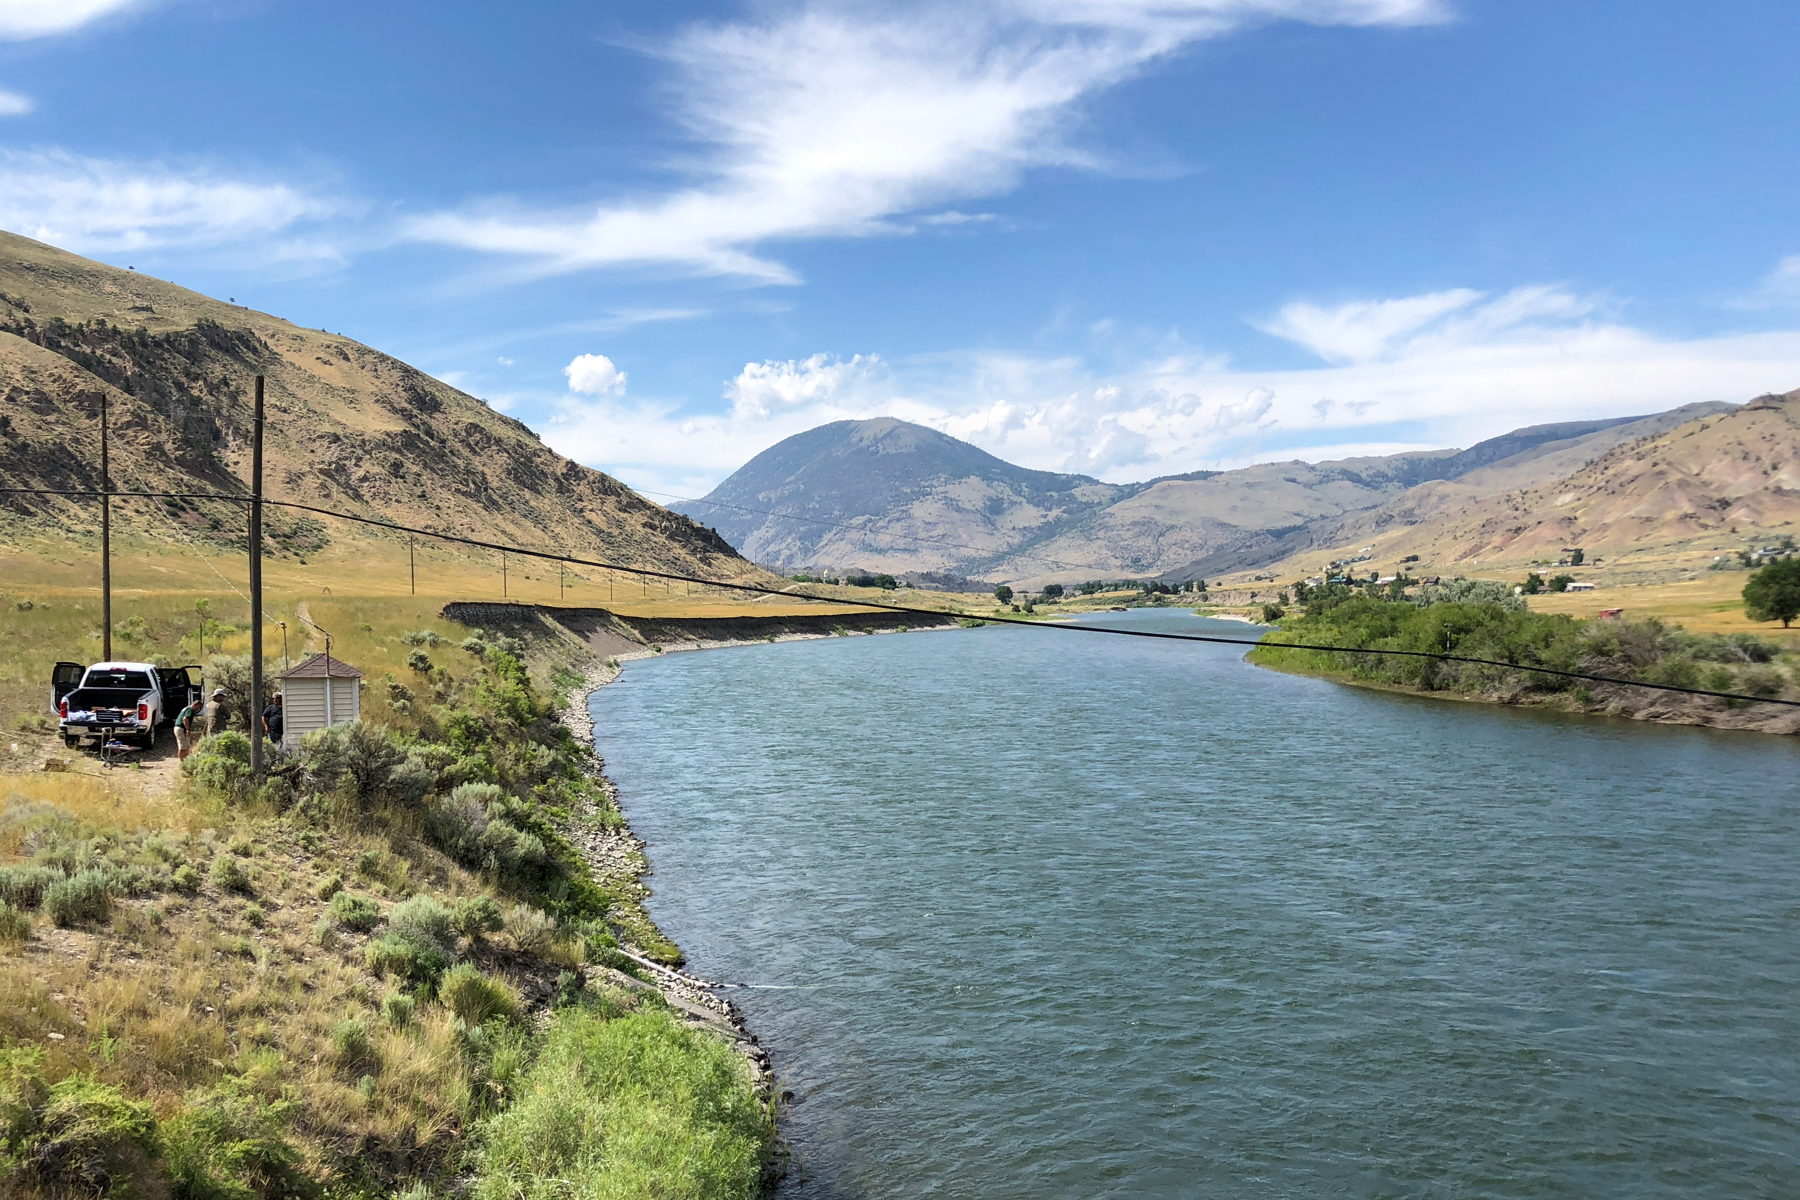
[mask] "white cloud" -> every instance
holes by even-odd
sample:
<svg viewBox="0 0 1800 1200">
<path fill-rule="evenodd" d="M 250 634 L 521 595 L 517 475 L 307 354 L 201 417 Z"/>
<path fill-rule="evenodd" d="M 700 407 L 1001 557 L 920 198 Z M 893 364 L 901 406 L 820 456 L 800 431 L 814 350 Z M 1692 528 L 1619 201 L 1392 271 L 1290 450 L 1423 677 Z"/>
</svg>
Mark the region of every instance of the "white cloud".
<svg viewBox="0 0 1800 1200">
<path fill-rule="evenodd" d="M 140 0 L 0 0 L 0 40 L 24 40 L 70 32 L 102 17 L 140 6 Z"/>
<path fill-rule="evenodd" d="M 751 362 L 726 386 L 725 396 L 732 401 L 732 415 L 738 419 L 765 418 L 775 411 L 830 403 L 849 385 L 862 381 L 880 364 L 879 356 L 854 355 L 849 361 L 840 361 L 820 352 L 804 360 Z"/>
<path fill-rule="evenodd" d="M 694 183 L 663 195 L 609 202 L 584 212 L 545 212 L 503 202 L 420 217 L 407 227 L 408 237 L 516 257 L 542 272 L 653 263 L 771 283 L 794 282 L 792 271 L 760 252 L 772 240 L 907 233 L 913 226 L 893 219 L 949 200 L 1007 192 L 1033 166 L 1097 166 L 1096 157 L 1070 143 L 1067 129 L 1081 101 L 1132 76 L 1186 44 L 1258 21 L 1277 19 L 1352 25 L 1412 25 L 1443 18 L 1439 0 L 993 0 L 889 6 L 818 3 L 763 22 L 693 25 L 659 52 L 678 74 L 678 116 L 700 148 Z M 936 224 L 953 223 L 962 215 L 939 214 Z"/>
<path fill-rule="evenodd" d="M 563 452 L 659 491 L 695 497 L 781 438 L 832 420 L 891 415 L 937 428 L 1023 466 L 1093 474 L 1117 481 L 1281 459 L 1321 459 L 1467 445 L 1529 424 L 1649 413 L 1700 400 L 1739 400 L 1800 385 L 1800 330 L 1669 340 L 1601 316 L 1596 302 L 1554 287 L 1530 287 L 1491 297 L 1464 291 L 1363 302 L 1375 334 L 1357 339 L 1342 333 L 1356 321 L 1326 306 L 1314 306 L 1327 343 L 1340 353 L 1355 346 L 1359 360 L 1288 370 L 1248 370 L 1192 349 L 1098 376 L 1080 358 L 981 352 L 892 364 L 870 355 L 751 364 L 727 386 L 730 413 L 695 417 L 655 403 L 566 403 L 545 434 Z"/>
<path fill-rule="evenodd" d="M 60 150 L 36 151 L 0 150 L 0 226 L 80 253 L 102 253 L 158 247 L 208 247 L 254 239 L 270 243 L 269 256 L 290 259 L 333 255 L 330 247 L 303 239 L 269 242 L 301 223 L 347 211 L 344 202 L 305 193 L 288 185 L 221 178 L 204 169 L 183 171 L 158 164 L 132 164 L 80 156 Z"/>
<path fill-rule="evenodd" d="M 623 394 L 627 385 L 627 374 L 618 369 L 608 357 L 598 354 L 583 354 L 574 358 L 564 369 L 570 391 L 587 395 Z"/>
<path fill-rule="evenodd" d="M 26 115 L 35 110 L 35 102 L 26 95 L 5 89 L 0 89 L 0 117 L 5 117 Z"/>
</svg>

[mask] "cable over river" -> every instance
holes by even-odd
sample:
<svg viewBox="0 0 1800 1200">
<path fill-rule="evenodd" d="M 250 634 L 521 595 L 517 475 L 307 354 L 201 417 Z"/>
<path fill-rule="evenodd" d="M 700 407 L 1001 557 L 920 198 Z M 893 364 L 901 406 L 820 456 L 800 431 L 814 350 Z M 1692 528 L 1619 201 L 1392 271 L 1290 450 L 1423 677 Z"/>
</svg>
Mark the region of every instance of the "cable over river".
<svg viewBox="0 0 1800 1200">
<path fill-rule="evenodd" d="M 652 913 L 702 976 L 759 985 L 732 991 L 795 1097 L 784 1122 L 799 1161 L 782 1194 L 793 1197 L 1621 1197 L 1800 1196 L 1800 745 L 1793 739 L 1584 718 L 1363 691 L 1246 666 L 1232 648 L 991 628 L 779 644 L 636 661 L 591 700 L 599 747 L 654 865 Z M 1175 631 L 1244 630 L 1172 611 L 1092 617 Z"/>
</svg>

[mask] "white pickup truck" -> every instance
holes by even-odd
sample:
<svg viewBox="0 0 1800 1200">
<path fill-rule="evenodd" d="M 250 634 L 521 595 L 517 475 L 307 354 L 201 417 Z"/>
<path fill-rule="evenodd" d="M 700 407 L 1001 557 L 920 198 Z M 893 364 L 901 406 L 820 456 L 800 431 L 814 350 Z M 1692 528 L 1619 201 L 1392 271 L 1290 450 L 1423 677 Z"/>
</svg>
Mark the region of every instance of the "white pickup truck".
<svg viewBox="0 0 1800 1200">
<path fill-rule="evenodd" d="M 201 694 L 200 667 L 162 668 L 142 662 L 103 662 L 84 667 L 76 663 L 56 663 L 52 679 L 52 700 L 65 744 L 71 747 L 114 738 L 150 748 L 160 727 L 172 723 L 176 715 Z"/>
</svg>

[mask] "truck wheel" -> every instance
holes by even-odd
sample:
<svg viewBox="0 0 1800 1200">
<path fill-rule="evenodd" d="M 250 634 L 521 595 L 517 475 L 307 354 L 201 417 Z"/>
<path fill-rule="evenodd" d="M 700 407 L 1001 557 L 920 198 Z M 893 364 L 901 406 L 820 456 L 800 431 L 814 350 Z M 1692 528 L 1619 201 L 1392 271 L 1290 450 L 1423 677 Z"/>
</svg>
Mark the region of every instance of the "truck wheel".
<svg viewBox="0 0 1800 1200">
<path fill-rule="evenodd" d="M 65 747 L 73 749 L 79 746 L 79 739 L 72 735 L 65 734 L 63 737 Z"/>
</svg>

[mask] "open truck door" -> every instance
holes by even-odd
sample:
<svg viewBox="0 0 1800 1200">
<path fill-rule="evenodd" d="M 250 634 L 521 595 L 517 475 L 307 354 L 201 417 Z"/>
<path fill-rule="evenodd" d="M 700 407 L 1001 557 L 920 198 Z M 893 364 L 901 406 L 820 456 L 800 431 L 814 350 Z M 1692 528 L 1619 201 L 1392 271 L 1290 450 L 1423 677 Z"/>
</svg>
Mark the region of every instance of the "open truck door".
<svg viewBox="0 0 1800 1200">
<path fill-rule="evenodd" d="M 165 717 L 172 722 L 181 711 L 201 697 L 203 690 L 203 668 L 197 664 L 159 670 L 166 706 Z"/>
<path fill-rule="evenodd" d="M 53 666 L 52 681 L 52 712 L 60 715 L 61 704 L 65 696 L 78 688 L 86 670 L 84 665 L 71 662 L 58 662 Z"/>
</svg>

